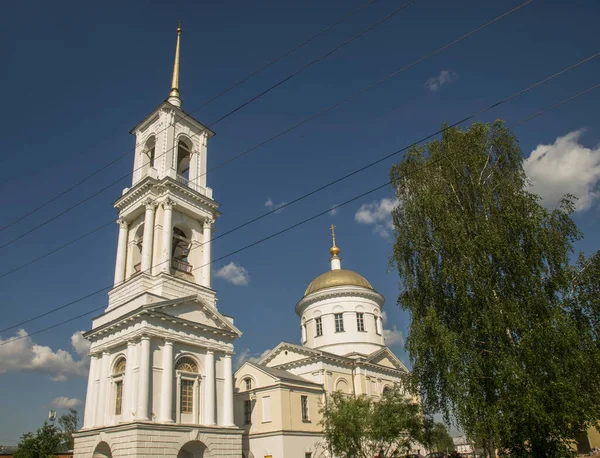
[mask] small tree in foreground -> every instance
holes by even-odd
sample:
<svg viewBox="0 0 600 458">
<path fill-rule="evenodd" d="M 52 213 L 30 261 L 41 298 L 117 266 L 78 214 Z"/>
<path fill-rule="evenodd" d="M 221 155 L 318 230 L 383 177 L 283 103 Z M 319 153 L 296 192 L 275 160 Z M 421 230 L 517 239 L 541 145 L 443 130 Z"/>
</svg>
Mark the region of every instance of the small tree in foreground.
<svg viewBox="0 0 600 458">
<path fill-rule="evenodd" d="M 73 449 L 73 439 L 72 434 L 78 429 L 79 419 L 77 411 L 70 409 L 68 413 L 62 415 L 58 420 L 59 427 L 51 423 L 47 422 L 34 433 L 30 432 L 23 434 L 17 448 L 15 454 L 15 458 L 47 458 L 54 457 L 58 453 Z"/>
<path fill-rule="evenodd" d="M 376 456 L 383 458 L 399 456 L 408 452 L 423 436 L 423 422 L 419 406 L 409 400 L 397 389 L 390 389 L 385 392 L 379 402 L 374 402 L 371 398 L 364 396 L 356 398 L 337 392 L 330 397 L 322 410 L 323 418 L 321 423 L 324 429 L 324 434 L 327 447 L 334 456 L 342 458 L 372 458 Z"/>
</svg>

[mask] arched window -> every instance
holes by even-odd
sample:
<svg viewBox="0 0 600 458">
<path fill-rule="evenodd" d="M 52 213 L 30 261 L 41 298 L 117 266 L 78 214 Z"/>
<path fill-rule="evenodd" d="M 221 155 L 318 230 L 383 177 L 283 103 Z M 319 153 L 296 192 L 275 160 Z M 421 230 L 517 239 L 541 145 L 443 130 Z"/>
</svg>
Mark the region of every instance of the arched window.
<svg viewBox="0 0 600 458">
<path fill-rule="evenodd" d="M 178 142 L 177 155 L 177 173 L 178 177 L 182 178 L 185 184 L 187 185 L 189 178 L 189 171 L 191 156 L 191 149 L 185 141 L 181 140 Z"/>
<path fill-rule="evenodd" d="M 117 375 L 122 374 L 125 372 L 126 366 L 126 360 L 123 356 L 117 360 L 117 361 L 114 366 L 113 373 L 113 375 Z"/>
<path fill-rule="evenodd" d="M 335 391 L 338 391 L 346 394 L 350 393 L 349 386 L 346 380 L 341 378 L 337 380 L 336 385 Z"/>
<path fill-rule="evenodd" d="M 121 415 L 122 411 L 123 385 L 123 378 L 126 368 L 126 360 L 124 357 L 120 357 L 115 363 L 113 367 L 112 375 L 114 382 L 114 397 L 115 401 L 114 406 L 114 415 Z"/>
<path fill-rule="evenodd" d="M 184 356 L 177 361 L 175 365 L 175 369 L 178 373 L 179 387 L 179 391 L 178 408 L 180 416 L 186 416 L 194 413 L 195 393 L 195 387 L 197 382 L 198 366 L 196 362 L 192 358 Z M 184 418 L 181 422 L 187 422 Z"/>
<path fill-rule="evenodd" d="M 188 255 L 190 250 L 191 242 L 186 236 L 185 232 L 181 229 L 177 227 L 173 227 L 172 254 L 172 265 L 175 270 L 177 270 L 188 273 L 192 273 L 192 267 L 188 262 Z"/>
<path fill-rule="evenodd" d="M 192 358 L 188 357 L 181 357 L 177 362 L 175 368 L 176 371 L 198 374 L 198 367 L 196 362 Z"/>
<path fill-rule="evenodd" d="M 155 137 L 151 136 L 147 141 L 144 148 L 143 153 L 147 156 L 147 160 L 150 167 L 154 167 L 155 157 Z"/>
<path fill-rule="evenodd" d="M 245 385 L 245 389 L 247 390 L 251 390 L 252 388 L 252 379 L 248 377 L 244 381 Z"/>
<path fill-rule="evenodd" d="M 386 395 L 386 393 L 389 393 L 391 389 L 390 387 L 386 385 L 386 387 L 385 385 L 382 391 L 383 395 Z"/>
</svg>

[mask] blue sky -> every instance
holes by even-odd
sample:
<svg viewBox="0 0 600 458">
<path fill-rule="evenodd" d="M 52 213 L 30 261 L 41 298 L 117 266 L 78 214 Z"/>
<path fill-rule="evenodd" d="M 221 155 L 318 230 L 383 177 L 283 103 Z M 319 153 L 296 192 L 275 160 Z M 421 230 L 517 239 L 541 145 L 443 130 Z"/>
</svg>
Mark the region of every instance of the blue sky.
<svg viewBox="0 0 600 458">
<path fill-rule="evenodd" d="M 2 106 L 0 121 L 2 225 L 7 224 L 134 146 L 128 131 L 168 96 L 177 20 L 183 19 L 181 86 L 184 110 L 191 111 L 215 94 L 359 6 L 362 1 L 248 2 L 231 0 L 223 2 L 14 2 L 3 5 L 0 30 Z M 597 23 L 600 7 L 594 0 L 538 0 L 481 32 L 289 134 L 210 174 L 208 180 L 223 214 L 216 224 L 216 236 L 267 210 L 265 202 L 282 203 L 437 130 L 444 120 L 455 121 L 598 51 Z M 233 316 L 244 333 L 236 345 L 236 353 L 255 356 L 283 341 L 299 341 L 299 325 L 293 307 L 310 281 L 328 268 L 329 224 L 335 223 L 344 267 L 360 272 L 386 297 L 387 327 L 406 334 L 409 316 L 397 308 L 398 275 L 387 271 L 392 239 L 385 236 L 387 222 L 382 212 L 392 193 L 388 188 L 213 266 L 216 271 L 231 261 L 247 270 L 248 285 L 237 285 L 214 277 L 221 312 Z M 515 6 L 519 1 L 419 0 L 404 11 L 251 105 L 213 127 L 217 134 L 209 144 L 209 167 L 215 166 L 332 103 L 415 60 Z M 525 156 L 541 157 L 530 170 L 549 206 L 559 193 L 578 192 L 581 204 L 575 218 L 586 237 L 576 247 L 588 253 L 597 249 L 598 205 L 597 197 L 600 89 L 515 129 Z M 0 412 L 10 412 L 0 418 L 0 444 L 15 444 L 22 433 L 39 427 L 56 397 L 84 400 L 86 380 L 80 341 L 72 335 L 91 326 L 89 316 L 21 341 L 18 347 L 0 346 Z M 115 224 L 0 281 L 2 329 L 112 283 L 118 229 Z M 207 124 L 397 8 L 401 1 L 379 0 L 354 17 L 193 115 Z M 0 274 L 36 257 L 116 217 L 112 204 L 129 181 L 125 180 L 67 214 L 0 251 Z M 386 181 L 390 160 L 212 244 L 215 259 Z M 481 117 L 485 122 L 501 117 L 511 124 L 599 82 L 600 57 Z M 132 154 L 34 215 L 0 233 L 1 245 L 132 170 Z M 105 304 L 106 293 L 101 293 L 24 327 L 29 333 Z M 400 340 L 391 347 L 406 362 Z M 52 380 L 69 366 L 67 380 Z M 31 362 L 31 354 L 46 360 L 45 366 Z M 1 340 L 15 336 L 17 330 L 2 333 Z"/>
</svg>

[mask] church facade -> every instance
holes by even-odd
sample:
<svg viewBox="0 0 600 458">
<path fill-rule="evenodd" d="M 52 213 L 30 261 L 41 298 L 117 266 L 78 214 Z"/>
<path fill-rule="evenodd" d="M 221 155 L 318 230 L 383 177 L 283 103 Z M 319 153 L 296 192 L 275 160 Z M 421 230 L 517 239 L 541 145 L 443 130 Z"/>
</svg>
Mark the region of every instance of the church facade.
<svg viewBox="0 0 600 458">
<path fill-rule="evenodd" d="M 407 368 L 384 344 L 382 310 L 384 297 L 376 292 L 368 281 L 358 273 L 341 268 L 340 249 L 336 246 L 334 233 L 331 251 L 331 270 L 322 274 L 310 283 L 304 295 L 296 305 L 295 310 L 300 319 L 300 345 L 283 342 L 265 355 L 256 363 L 246 362 L 235 372 L 235 420 L 237 425 L 244 430 L 243 443 L 244 458 L 288 457 L 313 458 L 328 455 L 322 432 L 320 411 L 332 392 L 337 391 L 353 396 L 368 396 L 378 401 L 385 390 L 401 383 Z"/>
<path fill-rule="evenodd" d="M 75 436 L 75 458 L 134 456 L 179 457 L 240 457 L 242 432 L 234 423 L 232 356 L 234 340 L 241 335 L 231 318 L 219 313 L 215 291 L 211 287 L 211 227 L 219 215 L 218 205 L 206 183 L 207 142 L 215 133 L 182 111 L 179 89 L 179 56 L 181 29 L 178 28 L 175 62 L 170 96 L 132 130 L 136 143 L 132 184 L 114 204 L 119 214 L 119 229 L 114 281 L 106 311 L 93 319 L 92 329 L 84 335 L 91 343 L 91 358 L 83 427 Z"/>
<path fill-rule="evenodd" d="M 300 321 L 300 344 L 282 342 L 256 363 L 246 362 L 233 374 L 232 361 L 234 342 L 241 335 L 232 318 L 218 311 L 216 293 L 211 286 L 211 232 L 219 213 L 212 189 L 207 186 L 207 143 L 214 133 L 182 110 L 179 86 L 180 29 L 179 27 L 170 96 L 130 131 L 136 138 L 132 183 L 115 202 L 119 227 L 114 279 L 106 310 L 92 320 L 92 329 L 84 335 L 91 342 L 90 363 L 83 427 L 75 435 L 74 458 L 151 457 L 311 458 L 328 454 L 323 444 L 320 411 L 329 394 L 337 390 L 352 396 L 367 395 L 377 400 L 387 388 L 399 383 L 407 369 L 384 344 L 382 313 L 384 299 L 362 275 L 342 268 L 334 233 L 330 260 L 332 268 L 312 281 L 295 308 Z"/>
</svg>

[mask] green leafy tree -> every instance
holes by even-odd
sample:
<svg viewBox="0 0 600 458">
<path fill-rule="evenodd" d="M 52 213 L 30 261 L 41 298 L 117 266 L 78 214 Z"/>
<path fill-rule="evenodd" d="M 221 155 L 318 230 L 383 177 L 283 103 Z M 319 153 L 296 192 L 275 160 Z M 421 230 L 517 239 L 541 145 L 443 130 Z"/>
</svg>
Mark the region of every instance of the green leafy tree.
<svg viewBox="0 0 600 458">
<path fill-rule="evenodd" d="M 74 446 L 74 442 L 73 433 L 79 429 L 79 416 L 77 411 L 73 409 L 69 409 L 69 412 L 64 414 L 59 417 L 58 422 L 61 429 L 62 435 L 62 442 L 61 446 L 63 450 L 73 450 Z"/>
<path fill-rule="evenodd" d="M 70 409 L 68 413 L 63 414 L 58 420 L 58 426 L 51 423 L 47 422 L 34 433 L 30 432 L 23 435 L 15 453 L 15 458 L 43 458 L 54 457 L 58 453 L 73 449 L 74 441 L 72 435 L 78 429 L 79 423 L 79 419 L 77 411 Z"/>
<path fill-rule="evenodd" d="M 374 402 L 371 398 L 364 396 L 356 398 L 337 392 L 330 397 L 322 410 L 323 418 L 321 423 L 324 429 L 325 441 L 328 449 L 336 456 L 342 458 L 372 458 L 376 456 L 387 458 L 406 453 L 418 441 L 422 439 L 423 433 L 423 424 L 419 406 L 409 400 L 397 389 L 391 389 L 386 391 L 379 402 Z"/>
<path fill-rule="evenodd" d="M 573 242 L 581 236 L 570 216 L 574 209 L 573 199 L 567 195 L 552 212 L 540 205 L 539 197 L 527 191 L 528 182 L 522 167 L 523 157 L 515 137 L 500 121 L 490 124 L 475 123 L 465 131 L 455 128 L 446 130 L 440 140 L 411 148 L 404 159 L 390 171 L 400 205 L 393 212 L 396 238 L 393 257 L 403 283 L 398 304 L 411 313 L 411 324 L 406 344 L 413 366 L 413 381 L 428 412 L 444 412 L 447 423 L 453 416 L 468 436 L 478 438 L 490 456 L 496 448 L 515 457 L 556 457 L 569 455 L 570 440 L 600 418 L 600 385 L 593 375 L 599 364 L 597 332 L 592 329 L 593 319 L 581 319 L 576 312 L 582 287 L 572 288 L 573 270 L 568 265 Z M 590 269 L 588 285 L 599 284 L 598 270 Z"/>
<path fill-rule="evenodd" d="M 423 442 L 431 452 L 441 452 L 448 453 L 454 450 L 454 443 L 445 425 L 441 423 L 430 420 L 425 422 L 424 438 Z"/>
<path fill-rule="evenodd" d="M 23 435 L 14 456 L 17 458 L 49 458 L 55 456 L 60 447 L 62 439 L 61 430 L 54 425 L 47 422 L 34 433 L 29 432 Z"/>
</svg>

